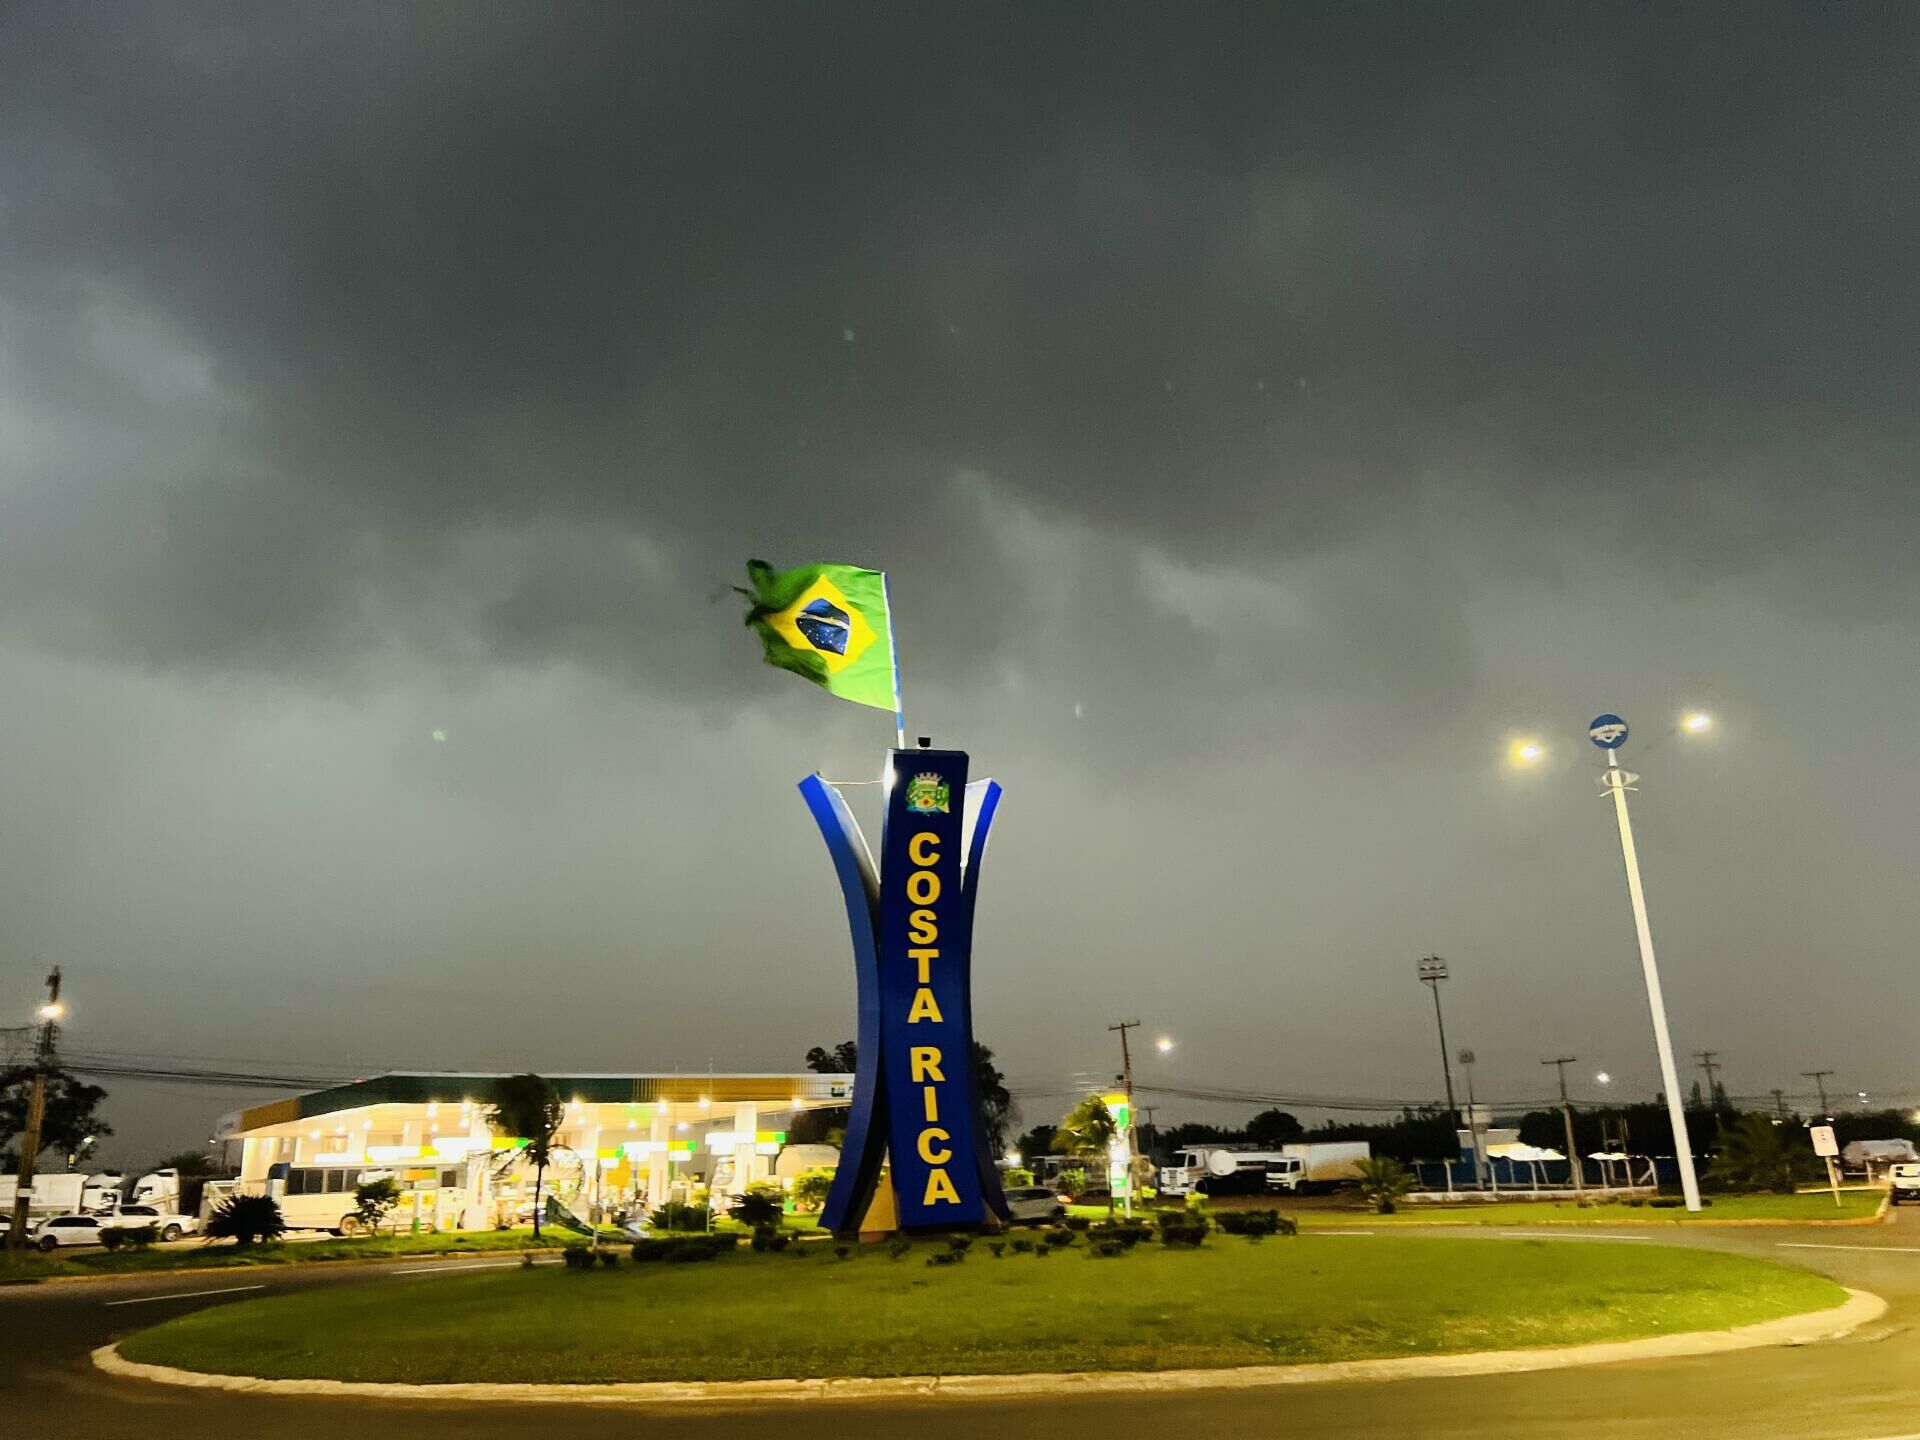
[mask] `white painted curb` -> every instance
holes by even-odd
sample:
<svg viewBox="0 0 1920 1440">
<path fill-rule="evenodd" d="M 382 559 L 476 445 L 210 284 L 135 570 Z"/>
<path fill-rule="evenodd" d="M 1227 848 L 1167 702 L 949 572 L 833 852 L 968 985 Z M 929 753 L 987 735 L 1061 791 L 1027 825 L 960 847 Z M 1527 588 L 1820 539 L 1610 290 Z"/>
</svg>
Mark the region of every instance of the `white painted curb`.
<svg viewBox="0 0 1920 1440">
<path fill-rule="evenodd" d="M 128 1361 L 110 1344 L 92 1352 L 93 1363 L 107 1374 L 178 1386 L 269 1395 L 434 1401 L 613 1404 L 658 1406 L 922 1398 L 1002 1399 L 1027 1396 L 1257 1388 L 1273 1386 L 1501 1374 L 1728 1352 L 1766 1346 L 1797 1345 L 1837 1338 L 1886 1314 L 1887 1302 L 1872 1293 L 1850 1289 L 1842 1306 L 1737 1328 L 1559 1348 L 1436 1355 L 1296 1365 L 1138 1372 L 1106 1372 L 587 1384 L 487 1383 L 410 1384 L 309 1379 L 277 1380 L 199 1372 Z"/>
</svg>

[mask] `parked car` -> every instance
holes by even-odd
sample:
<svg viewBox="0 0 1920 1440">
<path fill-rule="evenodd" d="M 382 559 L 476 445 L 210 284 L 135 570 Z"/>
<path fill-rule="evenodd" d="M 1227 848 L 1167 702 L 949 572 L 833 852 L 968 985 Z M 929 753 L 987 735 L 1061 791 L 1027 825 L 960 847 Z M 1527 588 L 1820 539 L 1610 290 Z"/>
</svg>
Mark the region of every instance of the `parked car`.
<svg viewBox="0 0 1920 1440">
<path fill-rule="evenodd" d="M 51 1217 L 42 1221 L 32 1232 L 34 1246 L 42 1252 L 50 1252 L 63 1247 L 99 1244 L 103 1221 L 100 1216 L 73 1214 L 65 1214 Z"/>
<path fill-rule="evenodd" d="M 1920 1163 L 1902 1162 L 1893 1164 L 1889 1171 L 1890 1191 L 1890 1202 L 1895 1205 L 1920 1200 Z"/>
<path fill-rule="evenodd" d="M 115 1214 L 101 1217 L 104 1228 L 138 1228 L 144 1226 L 153 1226 L 160 1240 L 171 1241 L 199 1232 L 200 1223 L 197 1217 L 192 1217 L 149 1204 L 124 1204 Z"/>
<path fill-rule="evenodd" d="M 1004 1192 L 1010 1219 L 1013 1223 L 1037 1223 L 1059 1219 L 1065 1216 L 1065 1206 L 1057 1192 L 1042 1186 L 1014 1187 Z"/>
</svg>

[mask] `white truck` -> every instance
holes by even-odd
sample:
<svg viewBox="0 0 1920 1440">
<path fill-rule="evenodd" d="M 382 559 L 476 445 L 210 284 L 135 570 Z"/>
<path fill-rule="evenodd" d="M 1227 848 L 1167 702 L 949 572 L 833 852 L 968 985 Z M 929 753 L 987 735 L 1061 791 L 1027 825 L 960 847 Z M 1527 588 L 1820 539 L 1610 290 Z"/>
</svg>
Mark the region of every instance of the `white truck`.
<svg viewBox="0 0 1920 1440">
<path fill-rule="evenodd" d="M 1187 1148 L 1177 1152 L 1176 1164 L 1161 1170 L 1160 1189 L 1167 1194 L 1254 1194 L 1278 1191 L 1297 1193 L 1313 1189 L 1329 1189 L 1358 1177 L 1353 1162 L 1370 1158 L 1370 1144 L 1363 1142 L 1305 1142 L 1265 1148 L 1228 1146 Z"/>
<path fill-rule="evenodd" d="M 36 1173 L 32 1182 L 29 1215 L 38 1217 L 65 1214 L 91 1214 L 117 1209 L 124 1176 L 114 1172 L 89 1173 L 67 1172 L 63 1173 Z M 18 1191 L 18 1175 L 0 1176 L 0 1213 L 11 1214 Z"/>
</svg>

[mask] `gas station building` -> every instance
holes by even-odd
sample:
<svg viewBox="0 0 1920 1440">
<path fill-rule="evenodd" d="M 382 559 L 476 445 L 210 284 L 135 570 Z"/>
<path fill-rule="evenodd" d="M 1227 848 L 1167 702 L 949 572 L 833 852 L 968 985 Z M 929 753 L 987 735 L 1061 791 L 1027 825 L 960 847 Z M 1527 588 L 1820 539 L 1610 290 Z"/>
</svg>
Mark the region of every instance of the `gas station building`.
<svg viewBox="0 0 1920 1440">
<path fill-rule="evenodd" d="M 395 1072 L 235 1111 L 218 1121 L 214 1139 L 239 1148 L 237 1190 L 280 1197 L 290 1227 L 335 1228 L 352 1209 L 354 1187 L 370 1172 L 393 1176 L 403 1190 L 403 1218 L 439 1229 L 491 1229 L 523 1218 L 534 1188 L 531 1167 L 515 1166 L 510 1153 L 525 1141 L 493 1133 L 485 1116 L 498 1073 Z M 844 1107 L 851 1102 L 853 1075 L 852 1074 L 596 1074 L 547 1076 L 566 1108 L 545 1187 L 582 1219 L 655 1206 L 706 1185 L 719 1197 L 772 1177 L 793 1119 L 803 1111 Z"/>
</svg>

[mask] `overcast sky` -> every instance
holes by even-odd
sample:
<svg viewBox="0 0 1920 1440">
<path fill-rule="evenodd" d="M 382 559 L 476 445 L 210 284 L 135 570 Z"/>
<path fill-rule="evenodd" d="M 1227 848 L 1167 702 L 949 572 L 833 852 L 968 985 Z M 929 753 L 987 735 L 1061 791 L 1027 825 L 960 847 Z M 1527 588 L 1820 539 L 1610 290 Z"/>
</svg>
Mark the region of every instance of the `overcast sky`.
<svg viewBox="0 0 1920 1440">
<path fill-rule="evenodd" d="M 1421 953 L 1450 957 L 1449 1037 L 1478 1051 L 1481 1097 L 1547 1094 L 1557 1053 L 1647 1096 L 1658 1083 L 1617 844 L 1584 728 L 1603 709 L 1633 722 L 1639 835 L 1679 1050 L 1718 1049 L 1732 1091 L 1758 1094 L 1831 1066 L 1842 1089 L 1914 1093 L 1920 496 L 1914 477 L 1920 321 L 1920 14 L 1906 6 L 288 5 L 0 6 L 0 1009 L 23 1018 L 49 961 L 66 967 L 76 1048 L 334 1067 L 780 1070 L 854 1030 L 851 962 L 829 865 L 794 782 L 877 774 L 891 723 L 761 665 L 733 594 L 747 559 L 854 561 L 891 572 L 911 730 L 966 749 L 1008 788 L 983 891 L 975 960 L 977 1030 L 1025 1090 L 1111 1074 L 1122 1016 L 1180 1043 L 1139 1066 L 1145 1083 L 1420 1099 L 1441 1088 Z M 121 1160 L 199 1139 L 231 1096 L 117 1086 Z M 1551 764 L 1518 777 L 1502 761 L 1516 732 L 1548 740 Z M 1720 718 L 1711 740 L 1653 742 L 1692 704 Z"/>
</svg>

